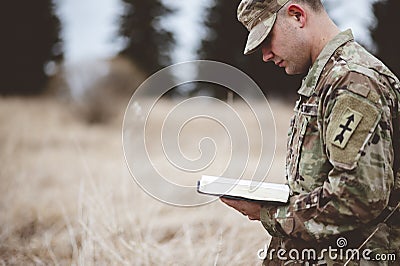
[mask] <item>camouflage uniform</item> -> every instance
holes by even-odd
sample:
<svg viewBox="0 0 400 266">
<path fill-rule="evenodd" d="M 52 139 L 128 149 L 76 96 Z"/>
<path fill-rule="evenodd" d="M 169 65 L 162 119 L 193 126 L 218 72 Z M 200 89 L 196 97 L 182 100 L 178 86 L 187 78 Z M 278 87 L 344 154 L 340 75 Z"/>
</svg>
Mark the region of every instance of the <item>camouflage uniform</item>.
<svg viewBox="0 0 400 266">
<path fill-rule="evenodd" d="M 358 248 L 379 225 L 379 229 L 363 248 L 373 250 L 369 257 L 374 258 L 375 254 L 397 253 L 397 262 L 400 262 L 400 211 L 396 211 L 392 217 L 383 224 L 383 220 L 399 201 L 400 189 L 399 156 L 399 127 L 400 114 L 399 105 L 399 81 L 392 72 L 353 40 L 352 32 L 348 30 L 339 34 L 324 48 L 304 80 L 299 91 L 300 97 L 296 105 L 289 132 L 287 164 L 286 170 L 287 180 L 292 192 L 289 203 L 284 206 L 263 206 L 261 213 L 262 224 L 273 237 L 269 249 L 295 249 L 299 251 L 312 248 L 318 252 L 327 247 L 338 248 L 336 241 L 339 237 L 343 237 L 348 241 L 344 248 Z M 268 256 L 264 265 L 308 265 L 301 261 L 283 261 L 274 256 L 271 261 Z M 343 265 L 344 261 L 332 261 L 325 252 L 324 258 L 308 262 L 312 264 Z M 367 265 L 372 262 L 352 261 L 352 265 Z M 392 265 L 382 261 L 380 265 Z M 378 265 L 375 261 L 372 265 Z"/>
</svg>

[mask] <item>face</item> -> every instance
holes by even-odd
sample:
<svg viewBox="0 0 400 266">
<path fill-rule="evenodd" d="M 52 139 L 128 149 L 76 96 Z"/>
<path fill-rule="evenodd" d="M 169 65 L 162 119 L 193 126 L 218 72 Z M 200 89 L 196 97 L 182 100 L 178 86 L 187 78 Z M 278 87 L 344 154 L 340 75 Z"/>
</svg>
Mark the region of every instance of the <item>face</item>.
<svg viewBox="0 0 400 266">
<path fill-rule="evenodd" d="M 286 73 L 290 75 L 305 73 L 311 65 L 311 61 L 310 54 L 307 48 L 305 36 L 297 26 L 298 25 L 294 20 L 296 19 L 289 17 L 281 17 L 284 15 L 279 15 L 269 35 L 261 45 L 263 58 L 263 61 L 267 62 L 272 61 L 278 66 L 284 68 Z"/>
</svg>

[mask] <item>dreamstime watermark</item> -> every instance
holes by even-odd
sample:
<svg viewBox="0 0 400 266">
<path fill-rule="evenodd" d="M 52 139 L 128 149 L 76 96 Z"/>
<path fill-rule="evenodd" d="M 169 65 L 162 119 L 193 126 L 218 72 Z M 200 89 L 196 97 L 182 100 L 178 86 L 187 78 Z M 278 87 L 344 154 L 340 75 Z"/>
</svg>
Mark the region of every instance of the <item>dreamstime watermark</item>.
<svg viewBox="0 0 400 266">
<path fill-rule="evenodd" d="M 346 248 L 348 244 L 347 239 L 343 237 L 339 237 L 336 242 L 336 247 L 329 246 L 319 251 L 312 248 L 308 248 L 300 250 L 294 249 L 287 250 L 282 248 L 278 249 L 269 249 L 267 245 L 263 248 L 258 250 L 257 255 L 260 260 L 264 260 L 266 259 L 271 260 L 275 257 L 281 261 L 295 261 L 300 262 L 319 261 L 323 261 L 327 259 L 334 261 L 358 261 L 362 260 L 369 261 L 389 261 L 393 262 L 397 259 L 395 253 L 379 254 L 373 253 L 371 249 L 361 249 L 363 250 L 356 249 Z"/>
<path fill-rule="evenodd" d="M 197 60 L 169 66 L 154 74 L 138 87 L 131 98 L 125 113 L 123 127 L 123 148 L 126 161 L 131 174 L 136 182 L 146 193 L 163 202 L 177 206 L 198 206 L 217 199 L 216 197 L 210 197 L 196 193 L 196 184 L 202 174 L 230 177 L 240 179 L 244 173 L 251 172 L 252 180 L 256 183 L 265 180 L 270 169 L 275 151 L 275 123 L 270 106 L 258 85 L 245 73 L 229 65 L 214 61 Z M 196 82 L 215 85 L 231 90 L 243 104 L 239 105 L 212 97 L 200 96 L 165 102 L 165 95 L 176 87 Z M 250 151 L 251 143 L 256 143 L 257 150 Z M 197 75 L 181 75 L 187 73 L 193 73 Z"/>
</svg>

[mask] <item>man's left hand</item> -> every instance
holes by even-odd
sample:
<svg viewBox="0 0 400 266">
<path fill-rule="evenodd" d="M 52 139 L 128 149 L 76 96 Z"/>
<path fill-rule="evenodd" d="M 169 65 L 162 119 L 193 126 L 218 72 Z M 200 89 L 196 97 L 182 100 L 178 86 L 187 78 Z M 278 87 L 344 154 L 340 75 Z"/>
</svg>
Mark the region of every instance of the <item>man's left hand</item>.
<svg viewBox="0 0 400 266">
<path fill-rule="evenodd" d="M 256 202 L 252 202 L 243 200 L 227 199 L 229 198 L 220 197 L 221 201 L 231 207 L 235 209 L 244 215 L 249 216 L 247 217 L 251 220 L 260 220 L 260 218 L 261 204 L 260 204 Z"/>
</svg>

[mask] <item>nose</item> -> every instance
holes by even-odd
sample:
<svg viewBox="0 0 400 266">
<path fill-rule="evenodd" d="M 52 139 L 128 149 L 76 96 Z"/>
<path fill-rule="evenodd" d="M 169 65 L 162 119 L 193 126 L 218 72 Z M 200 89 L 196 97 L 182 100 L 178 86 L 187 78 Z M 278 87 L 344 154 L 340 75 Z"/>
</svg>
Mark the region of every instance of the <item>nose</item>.
<svg viewBox="0 0 400 266">
<path fill-rule="evenodd" d="M 274 56 L 274 55 L 271 50 L 269 46 L 265 45 L 262 46 L 262 51 L 263 61 L 266 62 L 271 61 Z"/>
</svg>

